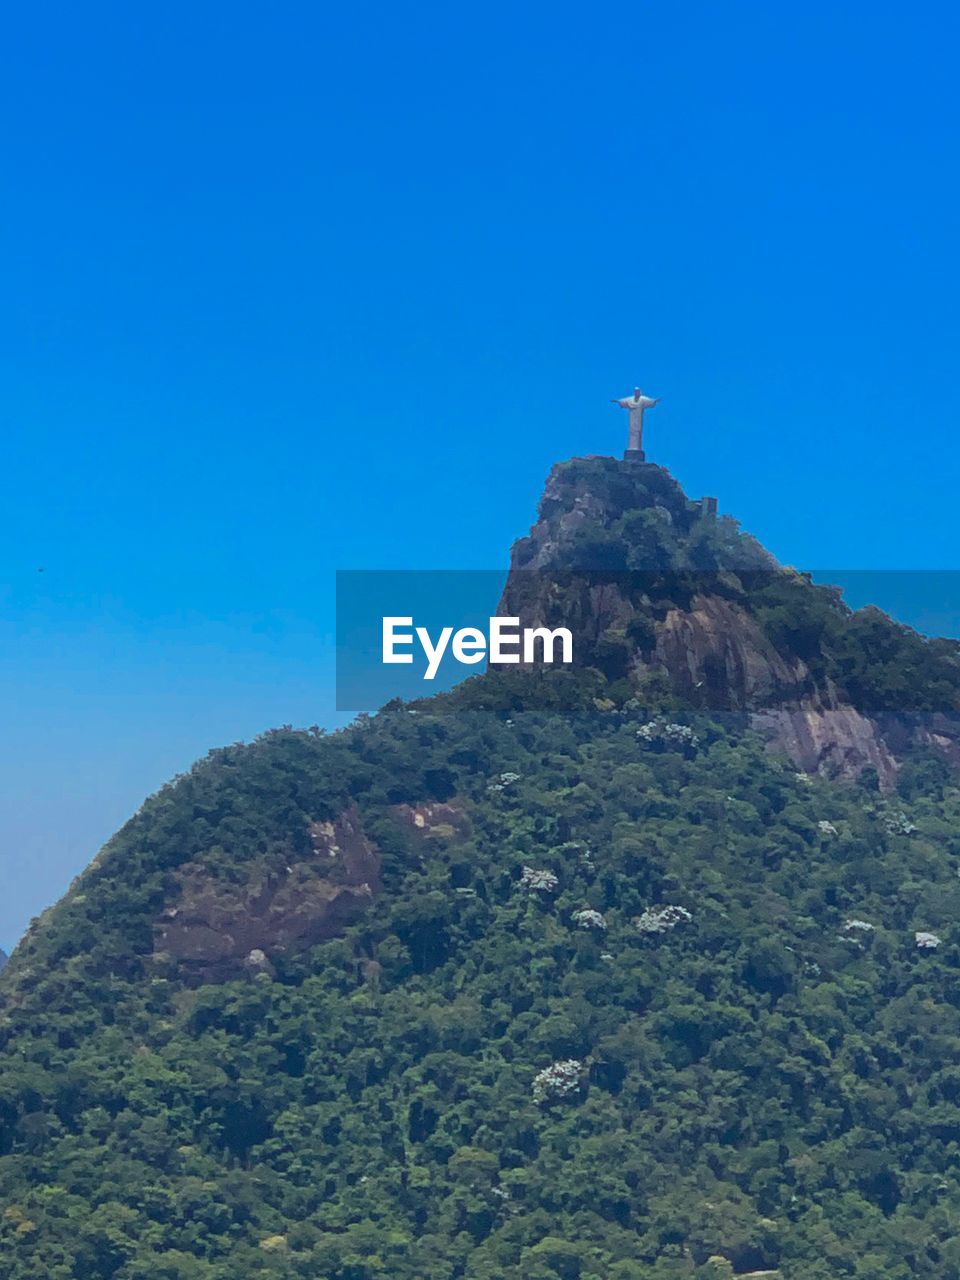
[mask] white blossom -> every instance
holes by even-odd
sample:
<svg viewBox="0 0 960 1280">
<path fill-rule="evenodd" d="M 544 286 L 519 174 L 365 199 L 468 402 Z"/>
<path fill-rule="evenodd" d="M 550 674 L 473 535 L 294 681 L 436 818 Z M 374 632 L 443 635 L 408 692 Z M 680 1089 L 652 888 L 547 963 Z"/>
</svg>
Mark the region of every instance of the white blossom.
<svg viewBox="0 0 960 1280">
<path fill-rule="evenodd" d="M 521 775 L 511 771 L 507 771 L 500 774 L 497 780 L 488 785 L 487 790 L 491 792 L 501 792 L 519 780 Z"/>
<path fill-rule="evenodd" d="M 681 923 L 692 919 L 691 913 L 685 908 L 674 905 L 664 905 L 666 906 L 647 908 L 635 922 L 636 926 L 641 933 L 652 935 L 665 933 Z"/>
<path fill-rule="evenodd" d="M 918 931 L 914 934 L 916 946 L 920 949 L 931 950 L 935 949 L 941 945 L 942 939 L 937 935 L 931 932 L 923 931 Z"/>
<path fill-rule="evenodd" d="M 607 927 L 606 921 L 601 913 L 593 909 L 583 908 L 573 913 L 572 919 L 578 927 L 585 930 L 596 930 L 605 931 Z"/>
<path fill-rule="evenodd" d="M 537 869 L 527 866 L 523 866 L 520 883 L 523 887 L 536 892 L 545 893 L 551 893 L 556 890 L 559 882 L 557 876 L 552 872 L 546 869 Z"/>
<path fill-rule="evenodd" d="M 699 736 L 687 725 L 656 720 L 652 720 L 641 726 L 636 733 L 637 739 L 647 744 L 676 749 L 696 749 L 700 742 Z"/>
<path fill-rule="evenodd" d="M 535 1076 L 532 1087 L 534 1100 L 540 1104 L 557 1101 L 576 1095 L 581 1091 L 585 1064 L 578 1060 L 571 1059 L 557 1062 L 542 1070 Z"/>
<path fill-rule="evenodd" d="M 894 835 L 908 835 L 916 831 L 917 827 L 908 818 L 902 810 L 895 813 L 887 814 L 884 819 L 884 825 L 888 833 Z"/>
</svg>

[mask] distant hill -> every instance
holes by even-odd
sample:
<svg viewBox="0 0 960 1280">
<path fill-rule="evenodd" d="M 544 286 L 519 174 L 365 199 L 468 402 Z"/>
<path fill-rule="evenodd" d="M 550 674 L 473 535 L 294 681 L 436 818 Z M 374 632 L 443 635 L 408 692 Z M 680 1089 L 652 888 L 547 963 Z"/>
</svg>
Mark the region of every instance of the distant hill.
<svg viewBox="0 0 960 1280">
<path fill-rule="evenodd" d="M 765 1272 L 792 1280 L 955 1280 L 960 1274 L 960 796 L 956 761 L 957 645 L 924 639 L 873 610 L 852 614 L 835 594 L 778 565 L 728 518 L 713 519 L 659 467 L 578 458 L 553 470 L 532 534 L 516 545 L 502 609 L 535 620 L 569 620 L 584 643 L 574 670 L 493 669 L 434 699 L 392 705 L 336 734 L 285 729 L 213 753 L 146 802 L 17 948 L 0 982 L 0 1260 L 8 1280 L 236 1280 L 656 1280 Z"/>
</svg>

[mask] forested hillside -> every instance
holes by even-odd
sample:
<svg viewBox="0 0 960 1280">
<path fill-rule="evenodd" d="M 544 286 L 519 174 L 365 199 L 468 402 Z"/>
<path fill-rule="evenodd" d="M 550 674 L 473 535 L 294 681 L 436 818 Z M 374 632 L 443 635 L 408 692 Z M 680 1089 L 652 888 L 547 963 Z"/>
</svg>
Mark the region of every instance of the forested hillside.
<svg viewBox="0 0 960 1280">
<path fill-rule="evenodd" d="M 638 662 L 553 673 L 490 671 L 442 698 L 387 708 L 335 735 L 285 729 L 213 753 L 148 801 L 18 947 L 0 981 L 0 1261 L 9 1280 L 461 1280 L 654 1280 L 774 1271 L 787 1280 L 958 1280 L 960 1269 L 960 783 L 948 750 L 907 734 L 886 781 L 874 770 L 834 777 L 803 770 L 742 715 L 700 705 L 651 670 L 637 632 Z M 805 582 L 789 577 L 776 607 L 777 653 L 804 636 Z M 747 577 L 724 586 L 745 615 L 765 616 Z M 692 519 L 682 538 L 739 546 L 732 526 L 705 529 Z M 926 671 L 954 696 L 948 644 Z M 837 635 L 858 621 L 834 601 Z M 904 632 L 903 644 L 926 653 L 928 642 Z M 864 680 L 878 668 L 861 648 Z"/>
</svg>

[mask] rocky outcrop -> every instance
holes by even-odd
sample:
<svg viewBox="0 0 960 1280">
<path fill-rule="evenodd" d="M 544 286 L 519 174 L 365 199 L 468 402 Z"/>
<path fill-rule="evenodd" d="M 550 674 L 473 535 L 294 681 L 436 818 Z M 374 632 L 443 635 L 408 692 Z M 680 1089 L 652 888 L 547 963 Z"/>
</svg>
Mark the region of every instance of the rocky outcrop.
<svg viewBox="0 0 960 1280">
<path fill-rule="evenodd" d="M 772 749 L 787 754 L 801 771 L 856 778 L 866 767 L 875 769 L 882 787 L 893 785 L 898 767 L 895 754 L 884 738 L 881 725 L 838 697 L 830 682 L 815 682 L 806 664 L 795 655 L 777 650 L 743 608 L 717 597 L 697 597 L 688 611 L 671 610 L 657 629 L 656 644 L 649 664 L 666 672 L 674 689 L 696 705 L 748 712 L 751 725 L 762 733 Z"/>
<path fill-rule="evenodd" d="M 539 517 L 528 538 L 518 540 L 513 546 L 512 559 L 514 567 L 532 571 L 571 562 L 571 553 L 576 546 L 580 535 L 587 529 L 606 527 L 615 507 L 595 493 L 578 491 L 572 487 L 564 469 L 555 465 L 548 477 L 539 508 Z"/>
<path fill-rule="evenodd" d="M 513 545 L 510 572 L 497 613 L 520 618 L 522 627 L 567 626 L 574 636 L 574 663 L 599 668 L 611 682 L 627 678 L 635 687 L 655 676 L 693 708 L 744 715 L 765 736 L 772 750 L 786 753 L 801 771 L 851 777 L 874 769 L 882 788 L 894 784 L 900 758 L 919 747 L 933 747 L 960 767 L 960 717 L 945 707 L 944 714 L 884 713 L 846 697 L 820 667 L 815 675 L 802 655 L 804 642 L 780 625 L 775 644 L 755 607 L 756 593 L 775 580 L 801 592 L 818 590 L 792 570 L 783 568 L 732 520 L 713 521 L 661 467 L 585 457 L 553 467 L 531 533 Z"/>
<path fill-rule="evenodd" d="M 817 683 L 800 657 L 777 650 L 743 608 L 717 597 L 697 597 L 688 611 L 672 610 L 658 628 L 655 648 L 649 664 L 666 672 L 674 689 L 697 705 L 749 713 L 751 725 L 764 735 L 772 749 L 787 754 L 801 771 L 856 778 L 866 767 L 875 769 L 882 787 L 893 785 L 897 770 L 896 756 L 884 737 L 882 725 L 840 698 L 829 682 Z"/>
<path fill-rule="evenodd" d="M 642 528 L 636 526 L 625 539 L 622 519 L 625 513 L 644 513 L 651 528 L 669 529 L 678 541 L 690 539 L 705 519 L 702 501 L 689 499 L 670 472 L 654 464 L 626 464 L 610 457 L 588 456 L 556 464 L 550 471 L 538 509 L 537 520 L 527 537 L 519 539 L 512 548 L 511 563 L 513 570 L 627 568 L 666 569 L 677 567 L 669 552 L 670 539 L 644 538 Z M 725 516 L 722 523 L 730 533 L 731 560 L 745 569 L 775 568 L 776 562 L 753 538 L 738 533 L 736 522 Z M 610 558 L 598 561 L 598 541 L 606 534 L 614 535 L 605 549 Z"/>
<path fill-rule="evenodd" d="M 415 805 L 402 804 L 394 807 L 394 813 L 402 825 L 412 830 L 415 835 L 425 840 L 438 839 L 449 841 L 465 836 L 470 830 L 469 819 L 458 803 L 433 803 L 425 802 Z"/>
<path fill-rule="evenodd" d="M 655 623 L 655 647 L 648 659 L 638 655 L 637 663 L 661 669 L 668 674 L 675 690 L 694 703 L 726 710 L 750 710 L 762 705 L 800 699 L 813 688 L 807 664 L 795 656 L 777 651 L 756 623 L 741 606 L 717 596 L 697 595 L 688 609 L 670 609 L 661 623 Z"/>
<path fill-rule="evenodd" d="M 311 855 L 305 859 L 255 869 L 247 880 L 240 883 L 217 877 L 201 864 L 187 864 L 177 871 L 179 893 L 154 926 L 154 955 L 157 965 L 171 964 L 197 981 L 217 981 L 246 974 L 271 973 L 278 954 L 300 950 L 334 936 L 366 910 L 379 892 L 380 859 L 376 849 L 366 836 L 355 807 L 332 821 L 315 821 L 310 828 Z"/>
<path fill-rule="evenodd" d="M 880 786 L 886 789 L 894 784 L 898 767 L 897 758 L 885 740 L 880 726 L 848 704 L 825 706 L 817 699 L 806 699 L 794 705 L 751 712 L 751 724 L 763 734 L 771 749 L 787 754 L 801 771 L 835 777 L 857 777 L 868 767 L 876 771 Z"/>
</svg>

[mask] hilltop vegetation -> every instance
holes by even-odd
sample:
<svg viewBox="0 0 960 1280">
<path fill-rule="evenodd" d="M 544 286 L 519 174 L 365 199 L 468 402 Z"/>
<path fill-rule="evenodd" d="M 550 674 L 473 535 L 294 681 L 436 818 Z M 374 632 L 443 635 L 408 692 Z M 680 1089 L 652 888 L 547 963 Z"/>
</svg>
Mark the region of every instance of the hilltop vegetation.
<svg viewBox="0 0 960 1280">
<path fill-rule="evenodd" d="M 494 1280 L 629 1280 L 779 1267 L 786 1278 L 957 1276 L 959 1094 L 960 794 L 934 759 L 905 768 L 897 796 L 805 778 L 765 754 L 759 741 L 700 718 L 679 733 L 637 706 L 600 715 L 387 712 L 331 739 L 286 730 L 216 753 L 148 803 L 16 954 L 7 975 L 0 1081 L 0 1247 L 10 1279 L 224 1280 L 238 1276 Z M 197 987 L 153 954 L 152 924 L 173 892 L 176 866 L 204 855 L 216 876 L 249 877 L 297 853 L 310 823 L 355 803 L 382 859 L 383 893 L 341 936 L 298 953 L 271 955 L 272 972 Z M 422 825 L 397 819 L 403 804 L 419 805 Z M 917 947 L 916 932 L 938 935 L 940 946 Z M 565 1063 L 574 1088 L 549 1083 Z M 550 873 L 538 888 L 523 869 Z"/>
<path fill-rule="evenodd" d="M 779 567 L 730 520 L 706 521 L 662 470 L 588 458 L 554 469 L 535 529 L 515 548 L 514 569 L 547 570 L 551 590 L 516 575 L 507 592 L 593 624 L 594 647 L 577 669 L 492 671 L 412 707 L 394 703 L 337 734 L 284 729 L 210 755 L 147 802 L 20 944 L 0 979 L 0 1261 L 5 1280 L 697 1280 L 770 1270 L 789 1280 L 960 1280 L 960 787 L 947 717 L 910 737 L 903 708 L 948 712 L 958 705 L 957 645 L 925 639 L 872 610 L 851 615 L 837 595 Z M 826 734 L 841 702 L 898 710 L 899 754 L 838 781 L 805 773 L 750 729 L 750 714 L 715 711 L 683 693 L 753 665 Z M 872 722 L 849 717 L 879 753 Z"/>
</svg>

